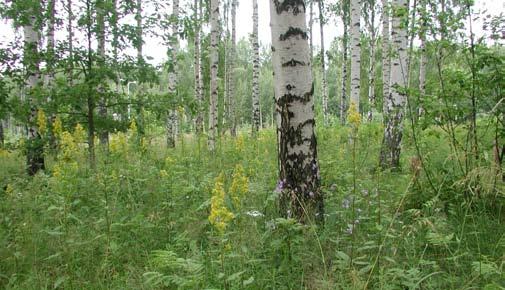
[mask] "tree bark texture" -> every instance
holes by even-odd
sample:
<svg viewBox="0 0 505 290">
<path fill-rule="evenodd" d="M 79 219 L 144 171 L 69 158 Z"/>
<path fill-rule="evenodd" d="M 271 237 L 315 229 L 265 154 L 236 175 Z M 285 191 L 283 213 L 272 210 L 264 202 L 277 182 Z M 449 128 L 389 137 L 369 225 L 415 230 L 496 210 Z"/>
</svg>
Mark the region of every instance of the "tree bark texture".
<svg viewBox="0 0 505 290">
<path fill-rule="evenodd" d="M 276 115 L 277 123 L 279 169 L 279 178 L 278 189 L 280 193 L 279 205 L 281 215 L 288 218 L 295 218 L 302 222 L 307 222 L 315 218 L 320 222 L 324 220 L 324 208 L 322 192 L 320 190 L 320 179 L 316 140 L 314 129 L 315 125 L 314 114 L 314 102 L 313 97 L 314 87 L 310 62 L 310 50 L 308 39 L 305 14 L 306 10 L 305 2 L 301 0 L 286 0 L 281 2 L 277 0 L 270 0 L 272 43 L 272 58 L 274 74 Z"/>
</svg>

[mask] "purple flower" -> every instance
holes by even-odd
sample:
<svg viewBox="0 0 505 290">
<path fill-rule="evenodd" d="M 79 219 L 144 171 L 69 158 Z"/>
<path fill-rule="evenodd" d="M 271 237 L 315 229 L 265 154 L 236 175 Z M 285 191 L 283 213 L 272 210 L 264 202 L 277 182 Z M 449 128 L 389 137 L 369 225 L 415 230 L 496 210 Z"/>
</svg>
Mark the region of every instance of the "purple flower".
<svg viewBox="0 0 505 290">
<path fill-rule="evenodd" d="M 274 191 L 275 193 L 279 193 L 280 194 L 284 188 L 285 186 L 286 181 L 285 179 L 283 180 L 279 180 Z"/>
</svg>

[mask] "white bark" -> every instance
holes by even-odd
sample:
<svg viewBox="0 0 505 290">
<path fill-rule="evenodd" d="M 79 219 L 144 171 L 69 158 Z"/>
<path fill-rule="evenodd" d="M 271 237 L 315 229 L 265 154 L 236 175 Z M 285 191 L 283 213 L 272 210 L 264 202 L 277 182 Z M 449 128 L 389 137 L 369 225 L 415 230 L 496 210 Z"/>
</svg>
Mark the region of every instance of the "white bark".
<svg viewBox="0 0 505 290">
<path fill-rule="evenodd" d="M 232 7 L 231 11 L 232 23 L 232 31 L 231 40 L 232 44 L 231 51 L 231 57 L 230 61 L 231 65 L 231 72 L 229 80 L 230 105 L 231 136 L 237 136 L 236 128 L 237 126 L 236 113 L 236 102 L 235 81 L 235 77 L 233 73 L 236 66 L 236 61 L 237 57 L 236 48 L 237 41 L 236 40 L 236 14 L 237 6 L 239 5 L 237 0 L 232 0 Z"/>
<path fill-rule="evenodd" d="M 100 67 L 104 70 L 105 60 L 105 43 L 106 39 L 105 34 L 105 13 L 104 9 L 105 1 L 98 1 L 97 10 L 97 37 L 98 45 L 97 49 L 98 55 L 98 62 Z M 106 101 L 104 91 L 104 82 L 102 79 L 98 87 L 99 99 L 99 105 L 98 112 L 100 117 L 103 121 L 107 119 L 107 113 Z M 108 148 L 108 141 L 109 137 L 108 130 L 102 128 L 99 135 L 100 144 L 106 148 Z"/>
<path fill-rule="evenodd" d="M 422 23 L 419 35 L 421 43 L 420 48 L 420 56 L 419 79 L 419 83 L 420 99 L 418 103 L 419 108 L 418 109 L 418 114 L 421 115 L 423 114 L 422 100 L 424 97 L 426 89 L 426 69 L 427 65 L 426 46 L 427 19 L 426 18 L 426 1 L 422 0 L 421 7 L 420 6 L 421 11 L 420 15 Z"/>
<path fill-rule="evenodd" d="M 220 35 L 219 18 L 219 0 L 211 0 L 210 4 L 211 12 L 211 30 L 210 53 L 210 98 L 209 119 L 209 123 L 208 146 L 210 151 L 214 151 L 217 133 L 218 113 L 217 111 L 218 107 L 218 66 L 219 64 L 218 47 Z"/>
<path fill-rule="evenodd" d="M 28 117 L 27 134 L 28 143 L 27 148 L 27 169 L 29 175 L 34 175 L 40 170 L 44 170 L 44 165 L 43 146 L 40 133 L 37 126 L 36 121 L 38 108 L 35 103 L 35 99 L 33 95 L 34 91 L 38 85 L 40 79 L 38 49 L 39 37 L 39 33 L 36 28 L 36 15 L 35 11 L 25 11 L 28 21 L 23 28 L 24 36 L 24 51 L 23 62 L 25 66 L 26 74 L 25 82 L 27 101 L 30 107 L 30 112 Z"/>
<path fill-rule="evenodd" d="M 390 20 L 389 11 L 390 9 L 388 0 L 382 0 L 382 27 L 383 25 L 382 34 L 382 61 L 383 69 L 382 67 L 383 85 L 383 99 L 385 100 L 389 96 L 390 90 L 391 66 L 390 28 Z M 384 113 L 386 112 L 385 101 L 384 100 L 383 112 Z"/>
<path fill-rule="evenodd" d="M 361 52 L 360 40 L 361 34 L 360 27 L 361 5 L 361 0 L 351 0 L 351 99 L 350 97 L 351 103 L 354 103 L 359 112 L 360 92 L 361 87 L 360 82 Z"/>
<path fill-rule="evenodd" d="M 171 18 L 171 23 L 172 33 L 169 44 L 170 64 L 168 72 L 168 91 L 169 95 L 173 98 L 177 98 L 178 70 L 178 65 L 177 56 L 179 47 L 178 32 L 179 28 L 178 24 L 179 18 L 179 0 L 173 0 L 173 7 Z M 175 147 L 175 144 L 178 132 L 178 114 L 176 108 L 170 108 L 167 118 L 167 147 Z"/>
<path fill-rule="evenodd" d="M 203 101 L 203 87 L 201 71 L 201 61 L 200 44 L 201 18 L 199 15 L 199 9 L 201 12 L 201 0 L 194 0 L 194 15 L 195 33 L 194 44 L 195 48 L 194 61 L 195 93 L 195 99 L 198 105 L 199 111 L 197 112 L 196 125 L 196 131 L 199 135 L 203 130 L 203 119 L 201 111 L 201 105 Z"/>
<path fill-rule="evenodd" d="M 407 47 L 408 43 L 407 32 L 405 26 L 402 22 L 402 17 L 408 17 L 408 5 L 407 0 L 393 0 L 393 6 L 392 37 L 393 41 L 392 45 L 392 49 L 395 53 L 392 59 L 391 82 L 392 87 L 389 95 L 385 100 L 385 125 L 383 146 L 380 160 L 382 168 L 398 168 L 400 159 L 401 143 L 403 132 L 403 125 L 404 109 L 406 102 L 406 97 L 403 91 L 407 85 L 408 73 L 408 62 Z"/>
<path fill-rule="evenodd" d="M 319 186 L 320 180 L 317 156 L 316 140 L 314 132 L 315 123 L 314 118 L 313 82 L 310 61 L 310 50 L 307 32 L 304 1 L 284 1 L 270 0 L 271 27 L 272 39 L 272 59 L 274 74 L 277 128 L 280 170 L 280 177 L 279 186 L 282 191 L 280 198 L 280 210 L 282 215 L 286 217 L 294 217 L 305 222 L 313 217 L 323 220 L 323 201 Z"/>
<path fill-rule="evenodd" d="M 68 35 L 67 35 L 69 59 L 70 59 L 69 63 L 68 72 L 67 71 L 70 87 L 73 83 L 73 38 L 74 34 L 73 29 L 73 20 L 74 18 L 72 4 L 72 0 L 67 0 L 67 4 L 66 7 L 68 15 L 67 31 Z"/>
<path fill-rule="evenodd" d="M 342 66 L 342 90 L 340 108 L 340 120 L 342 124 L 345 124 L 347 111 L 347 94 L 348 72 L 347 68 L 348 64 L 348 23 L 349 19 L 348 14 L 348 10 L 344 7 L 342 7 L 342 20 L 344 29 L 344 33 L 342 39 L 342 49 L 343 53 Z"/>
<path fill-rule="evenodd" d="M 324 17 L 324 13 L 323 0 L 319 0 L 318 3 L 319 13 L 320 35 L 320 46 L 321 62 L 322 84 L 322 105 L 324 121 L 324 124 L 327 125 L 329 116 L 328 107 L 328 91 L 327 84 L 326 61 L 324 41 L 324 24 L 325 22 Z"/>
<path fill-rule="evenodd" d="M 258 0 L 252 0 L 253 8 L 253 31 L 252 35 L 253 57 L 253 72 L 252 95 L 252 126 L 253 134 L 259 131 L 260 125 L 260 113 L 259 90 L 259 54 L 258 31 Z"/>
<path fill-rule="evenodd" d="M 369 94 L 368 92 L 369 100 L 369 104 L 368 121 L 372 121 L 373 117 L 373 109 L 375 105 L 375 68 L 376 46 L 376 37 L 375 20 L 376 4 L 375 0 L 369 0 L 369 5 L 370 9 L 368 13 L 368 28 L 370 35 L 370 47 L 369 70 L 368 74 L 369 80 Z"/>
</svg>

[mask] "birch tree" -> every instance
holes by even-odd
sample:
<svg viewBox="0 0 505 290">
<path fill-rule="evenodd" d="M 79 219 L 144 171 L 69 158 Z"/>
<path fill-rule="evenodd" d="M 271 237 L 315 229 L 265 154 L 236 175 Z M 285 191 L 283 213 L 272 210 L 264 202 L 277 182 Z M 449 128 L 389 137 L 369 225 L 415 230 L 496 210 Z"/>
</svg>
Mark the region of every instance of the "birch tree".
<svg viewBox="0 0 505 290">
<path fill-rule="evenodd" d="M 24 40 L 24 47 L 23 64 L 25 68 L 25 82 L 26 100 L 29 104 L 30 111 L 29 112 L 27 130 L 27 170 L 28 174 L 33 176 L 39 171 L 45 169 L 44 160 L 43 144 L 41 134 L 37 125 L 37 116 L 38 110 L 35 98 L 35 90 L 39 84 L 40 78 L 39 63 L 38 46 L 40 34 L 35 16 L 40 14 L 40 1 L 32 1 L 24 12 L 25 14 L 23 26 Z"/>
<path fill-rule="evenodd" d="M 97 3 L 97 42 L 98 64 L 101 70 L 105 69 L 105 43 L 106 39 L 105 34 L 105 3 L 103 0 L 99 0 Z M 107 119 L 107 109 L 105 96 L 104 91 L 104 82 L 101 77 L 99 80 L 100 84 L 98 87 L 99 98 L 98 113 L 99 116 L 103 121 Z M 100 143 L 104 148 L 108 148 L 108 143 L 109 135 L 107 129 L 102 129 L 99 134 Z"/>
<path fill-rule="evenodd" d="M 370 44 L 369 46 L 370 50 L 369 55 L 369 68 L 368 75 L 369 79 L 368 86 L 369 110 L 367 115 L 368 121 L 372 121 L 373 117 L 373 109 L 375 105 L 376 98 L 375 93 L 375 73 L 376 43 L 376 33 L 377 31 L 375 26 L 376 10 L 376 0 L 367 0 L 367 5 L 369 9 L 365 13 L 365 17 L 368 30 L 369 34 L 369 40 Z"/>
<path fill-rule="evenodd" d="M 201 28 L 201 24 L 202 18 L 199 11 L 202 11 L 202 0 L 194 0 L 194 22 L 195 28 L 194 45 L 195 49 L 194 56 L 194 61 L 195 99 L 198 105 L 199 111 L 198 109 L 195 125 L 197 134 L 201 134 L 203 130 L 203 118 L 201 110 L 201 105 L 203 101 L 203 87 L 201 71 L 201 51 L 200 53 L 201 45 L 200 40 Z"/>
<path fill-rule="evenodd" d="M 210 22 L 211 22 L 210 57 L 210 97 L 209 120 L 208 146 L 210 151 L 214 151 L 217 133 L 218 115 L 217 108 L 218 110 L 218 66 L 219 64 L 218 47 L 220 35 L 219 18 L 219 0 L 210 0 L 211 17 Z"/>
<path fill-rule="evenodd" d="M 236 98 L 235 77 L 232 72 L 235 70 L 237 58 L 237 54 L 236 25 L 236 12 L 238 4 L 237 0 L 232 0 L 231 15 L 232 28 L 231 37 L 230 67 L 231 68 L 228 87 L 229 91 L 229 104 L 231 128 L 230 131 L 232 136 L 236 136 L 237 132 L 236 107 Z"/>
<path fill-rule="evenodd" d="M 170 58 L 168 70 L 168 91 L 169 95 L 173 98 L 177 98 L 177 88 L 178 78 L 177 74 L 178 66 L 177 57 L 179 45 L 178 38 L 178 34 L 179 0 L 173 0 L 173 6 L 172 15 L 170 16 L 170 20 L 172 31 L 170 38 L 169 45 L 169 53 Z M 175 147 L 176 138 L 178 129 L 177 126 L 178 119 L 177 118 L 177 110 L 174 108 L 170 108 L 167 119 L 167 146 L 171 148 Z"/>
<path fill-rule="evenodd" d="M 383 88 L 383 97 L 384 101 L 389 95 L 390 91 L 391 63 L 390 40 L 390 24 L 389 9 L 390 9 L 388 0 L 382 0 L 382 16 L 381 14 L 382 22 L 382 66 Z M 383 103 L 383 113 L 386 113 L 385 100 Z"/>
<path fill-rule="evenodd" d="M 329 117 L 328 106 L 328 92 L 327 81 L 326 64 L 325 66 L 326 59 L 325 55 L 324 36 L 324 26 L 325 22 L 324 13 L 323 0 L 319 0 L 318 3 L 319 13 L 320 35 L 320 46 L 321 62 L 322 84 L 322 102 L 324 122 L 327 126 Z"/>
<path fill-rule="evenodd" d="M 421 0 L 420 7 L 420 11 L 421 25 L 419 33 L 420 42 L 420 55 L 419 78 L 419 86 L 420 98 L 424 98 L 426 87 L 426 69 L 427 65 L 426 44 L 427 25 L 426 0 Z M 419 100 L 418 104 L 419 104 L 418 112 L 419 116 L 423 114 L 422 100 Z"/>
<path fill-rule="evenodd" d="M 359 111 L 360 95 L 360 91 L 361 87 L 360 83 L 361 51 L 360 41 L 361 35 L 360 28 L 361 6 L 361 0 L 351 0 L 351 13 L 350 17 L 351 25 L 351 86 L 351 96 L 350 101 L 355 104 L 358 111 Z"/>
<path fill-rule="evenodd" d="M 403 127 L 404 109 L 406 102 L 406 97 L 404 92 L 408 77 L 407 34 L 406 28 L 403 19 L 408 16 L 408 5 L 407 0 L 394 0 L 392 7 L 393 14 L 392 29 L 392 50 L 395 52 L 392 58 L 391 83 L 392 87 L 390 93 L 385 99 L 385 106 L 384 119 L 385 125 L 384 134 L 380 158 L 381 167 L 385 169 L 389 168 L 394 169 L 399 168 L 400 162 L 401 143 L 403 132 Z"/>
<path fill-rule="evenodd" d="M 348 70 L 348 42 L 349 36 L 348 32 L 349 22 L 349 0 L 343 0 L 341 3 L 341 17 L 344 29 L 342 40 L 342 49 L 343 53 L 342 68 L 342 87 L 340 109 L 340 120 L 342 124 L 345 124 L 347 111 L 347 98 Z"/>
<path fill-rule="evenodd" d="M 253 8 L 253 31 L 252 36 L 253 58 L 253 69 L 252 92 L 252 113 L 253 119 L 252 126 L 253 134 L 255 134 L 259 131 L 260 125 L 260 111 L 259 88 L 259 54 L 258 31 L 258 0 L 252 0 Z"/>
<path fill-rule="evenodd" d="M 55 73 L 55 32 L 56 19 L 55 0 L 49 0 L 47 4 L 48 24 L 47 37 L 46 68 L 47 72 L 45 77 L 45 85 L 49 93 L 47 99 L 47 100 L 53 110 L 55 107 L 53 103 L 54 102 L 53 93 Z M 49 130 L 50 137 L 49 139 L 51 148 L 54 148 L 55 140 L 53 132 L 52 127 L 55 117 L 54 113 L 52 111 L 49 120 L 49 124 L 52 130 Z"/>
<path fill-rule="evenodd" d="M 320 183 L 319 167 L 317 157 L 316 139 L 314 131 L 315 124 L 313 107 L 314 103 L 313 96 L 314 87 L 310 62 L 310 50 L 308 39 L 305 14 L 307 9 L 303 0 L 282 1 L 270 0 L 271 27 L 272 41 L 272 61 L 274 73 L 276 114 L 277 124 L 279 171 L 279 181 L 277 190 L 280 194 L 280 212 L 283 217 L 296 218 L 302 222 L 306 222 L 315 218 L 321 222 L 324 218 L 323 197 L 319 187 Z"/>
</svg>

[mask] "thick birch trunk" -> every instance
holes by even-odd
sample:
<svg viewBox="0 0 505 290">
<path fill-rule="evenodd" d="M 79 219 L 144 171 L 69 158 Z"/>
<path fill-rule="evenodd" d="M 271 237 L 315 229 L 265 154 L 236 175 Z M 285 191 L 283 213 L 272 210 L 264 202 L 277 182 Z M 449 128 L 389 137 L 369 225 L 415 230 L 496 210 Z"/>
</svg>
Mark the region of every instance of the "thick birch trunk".
<svg viewBox="0 0 505 290">
<path fill-rule="evenodd" d="M 308 222 L 314 218 L 321 222 L 324 221 L 323 197 L 319 187 L 320 183 L 319 167 L 317 159 L 316 137 L 314 131 L 315 124 L 313 107 L 314 103 L 313 96 L 314 88 L 310 63 L 310 53 L 305 16 L 306 8 L 303 0 L 287 1 L 280 2 L 276 0 L 271 0 L 270 5 L 272 40 L 272 58 L 274 74 L 279 164 L 280 168 L 278 189 L 280 193 L 280 212 L 283 217 L 296 218 L 302 222 Z"/>
<path fill-rule="evenodd" d="M 361 0 L 351 0 L 351 97 L 350 101 L 355 104 L 358 111 L 359 111 L 360 95 L 360 90 L 361 86 L 360 84 L 361 50 L 360 39 L 361 35 L 360 30 Z"/>
<path fill-rule="evenodd" d="M 171 18 L 172 34 L 170 40 L 170 45 L 169 50 L 171 61 L 169 68 L 168 75 L 168 91 L 169 95 L 173 98 L 177 98 L 178 70 L 178 64 L 177 57 L 179 46 L 178 36 L 179 0 L 173 0 L 173 9 Z M 172 108 L 169 112 L 167 118 L 167 147 L 171 148 L 175 147 L 178 132 L 178 116 L 176 108 Z"/>
<path fill-rule="evenodd" d="M 386 114 L 386 98 L 388 98 L 390 91 L 391 65 L 391 58 L 390 35 L 390 22 L 389 11 L 390 9 L 388 0 L 382 0 L 382 27 L 383 25 L 382 34 L 382 61 L 383 93 L 383 113 Z"/>
<path fill-rule="evenodd" d="M 260 113 L 259 90 L 259 54 L 258 31 L 258 0 L 253 0 L 253 32 L 252 36 L 253 56 L 253 67 L 252 100 L 252 111 L 253 115 L 252 122 L 252 127 L 253 135 L 259 131 L 260 125 Z"/>
<path fill-rule="evenodd" d="M 219 19 L 219 0 L 211 0 L 210 4 L 211 12 L 211 26 L 210 59 L 210 97 L 209 120 L 208 146 L 210 151 L 214 151 L 216 146 L 215 147 L 217 133 L 218 113 L 217 111 L 218 107 L 218 67 L 219 63 L 218 48 L 220 34 Z"/>
<path fill-rule="evenodd" d="M 310 48 L 311 66 L 313 65 L 314 48 L 313 45 L 313 27 L 314 21 L 313 2 L 315 1 L 311 0 L 309 2 L 309 28 L 308 26 L 309 34 L 309 44 Z"/>
<path fill-rule="evenodd" d="M 40 77 L 39 66 L 38 46 L 39 40 L 39 33 L 36 29 L 36 11 L 31 11 L 31 13 L 27 11 L 28 23 L 23 27 L 24 35 L 24 55 L 23 60 L 26 72 L 25 84 L 26 88 L 26 94 L 30 109 L 27 128 L 27 168 L 28 174 L 33 176 L 40 170 L 45 170 L 44 160 L 43 145 L 41 136 L 36 123 L 37 113 L 38 109 L 35 103 L 34 91 L 38 85 Z"/>
<path fill-rule="evenodd" d="M 199 110 L 197 114 L 195 125 L 197 134 L 201 134 L 203 131 L 203 117 L 201 111 L 201 106 L 203 101 L 202 88 L 201 62 L 200 41 L 201 22 L 201 17 L 199 17 L 199 7 L 201 11 L 201 0 L 194 0 L 194 12 L 195 34 L 194 43 L 195 49 L 194 62 L 195 94 L 195 99 L 198 105 Z"/>
<path fill-rule="evenodd" d="M 324 121 L 324 125 L 328 125 L 329 112 L 328 109 L 328 91 L 327 84 L 326 61 L 324 41 L 324 26 L 325 22 L 324 15 L 323 1 L 319 0 L 318 3 L 319 13 L 320 35 L 320 46 L 321 62 L 322 84 L 322 105 Z"/>
<path fill-rule="evenodd" d="M 400 165 L 401 142 L 403 133 L 403 127 L 404 109 L 406 102 L 406 97 L 403 91 L 407 83 L 408 76 L 407 35 L 406 27 L 402 23 L 402 16 L 407 15 L 408 7 L 407 0 L 393 0 L 393 11 L 395 11 L 393 16 L 392 35 L 393 41 L 392 48 L 395 53 L 392 60 L 391 82 L 392 86 L 390 94 L 385 100 L 385 115 L 384 113 L 385 126 L 383 142 L 381 151 L 380 162 L 382 168 L 387 169 L 398 169 Z"/>
</svg>

